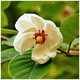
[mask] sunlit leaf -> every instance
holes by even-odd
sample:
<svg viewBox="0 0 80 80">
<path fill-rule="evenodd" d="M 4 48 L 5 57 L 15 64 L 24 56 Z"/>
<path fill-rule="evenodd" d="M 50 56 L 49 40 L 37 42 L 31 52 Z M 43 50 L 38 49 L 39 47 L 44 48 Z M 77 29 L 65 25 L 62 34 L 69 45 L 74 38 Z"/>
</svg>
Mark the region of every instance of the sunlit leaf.
<svg viewBox="0 0 80 80">
<path fill-rule="evenodd" d="M 9 49 L 3 50 L 1 53 L 1 62 L 7 61 L 8 60 L 12 58 L 19 53 L 13 48 L 11 48 Z"/>
<path fill-rule="evenodd" d="M 59 48 L 59 49 L 66 50 L 67 50 L 67 49 L 69 45 L 65 43 L 62 43 Z"/>
<path fill-rule="evenodd" d="M 1 1 L 1 10 L 4 10 L 8 8 L 10 4 L 10 1 Z"/>
<path fill-rule="evenodd" d="M 3 29 L 2 27 L 1 32 L 1 34 L 17 34 L 18 32 L 18 31 L 7 29 Z"/>
<path fill-rule="evenodd" d="M 71 48 L 73 48 L 75 44 L 79 44 L 79 38 L 75 38 L 72 43 L 71 46 Z"/>
<path fill-rule="evenodd" d="M 31 59 L 31 51 L 30 50 L 24 53 L 24 54 L 20 56 L 21 55 L 18 55 L 11 60 L 9 67 L 10 74 L 12 75 L 14 79 L 40 79 L 49 69 L 51 65 L 51 60 L 45 64 L 41 64 L 43 65 L 37 63 Z"/>
<path fill-rule="evenodd" d="M 73 38 L 75 36 L 79 33 L 79 14 L 77 14 L 79 13 L 75 14 L 69 17 L 63 21 L 60 27 L 60 30 L 63 36 L 63 39 L 65 43 L 70 43 L 70 42 Z"/>
<path fill-rule="evenodd" d="M 8 20 L 6 15 L 2 10 L 1 13 L 1 27 L 4 27 L 8 25 Z"/>
</svg>

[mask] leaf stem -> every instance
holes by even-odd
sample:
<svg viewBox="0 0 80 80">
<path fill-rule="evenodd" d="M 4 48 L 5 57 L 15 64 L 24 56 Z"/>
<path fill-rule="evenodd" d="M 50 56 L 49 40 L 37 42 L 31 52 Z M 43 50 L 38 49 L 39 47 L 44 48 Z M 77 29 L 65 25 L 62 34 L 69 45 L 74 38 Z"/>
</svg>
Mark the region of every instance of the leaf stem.
<svg viewBox="0 0 80 80">
<path fill-rule="evenodd" d="M 63 53 L 67 54 L 67 52 L 62 50 L 63 49 L 58 49 L 60 48 L 56 49 L 60 51 Z"/>
<path fill-rule="evenodd" d="M 71 50 L 69 51 L 69 55 L 66 51 L 62 51 L 64 50 L 58 48 L 57 50 L 58 50 L 67 55 L 68 57 L 73 56 L 79 56 L 79 51 L 75 51 Z"/>
<path fill-rule="evenodd" d="M 71 56 L 79 56 L 79 51 L 74 51 L 70 50 L 69 53 Z"/>
<path fill-rule="evenodd" d="M 68 50 L 67 52 L 69 55 L 69 52 L 71 45 L 73 41 L 79 34 L 79 33 L 76 35 L 75 35 L 69 44 Z"/>
<path fill-rule="evenodd" d="M 9 40 L 9 38 L 1 35 L 1 39 L 8 40 Z"/>
</svg>

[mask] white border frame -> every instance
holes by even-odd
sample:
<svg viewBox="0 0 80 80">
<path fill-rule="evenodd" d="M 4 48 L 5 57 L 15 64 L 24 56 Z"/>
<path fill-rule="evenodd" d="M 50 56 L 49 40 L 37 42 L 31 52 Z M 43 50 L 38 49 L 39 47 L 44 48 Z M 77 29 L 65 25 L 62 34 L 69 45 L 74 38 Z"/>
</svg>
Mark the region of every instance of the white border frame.
<svg viewBox="0 0 80 80">
<path fill-rule="evenodd" d="M 78 0 L 0 0 L 3 1 L 80 1 Z"/>
<path fill-rule="evenodd" d="M 79 69 L 79 79 L 1 79 L 1 37 L 0 39 L 0 80 L 80 80 L 80 66 Z M 80 1 L 78 0 L 0 0 L 0 28 L 1 26 L 1 1 L 79 1 L 79 15 L 80 13 Z M 80 34 L 79 36 L 79 67 L 80 65 Z M 1 27 L 0 29 L 0 38 L 1 36 Z M 80 25 L 79 26 L 79 35 L 80 33 Z M 80 14 L 79 16 L 79 22 L 80 20 Z M 80 24 L 80 22 L 78 23 Z M 76 66 L 76 65 L 75 64 L 75 66 Z"/>
<path fill-rule="evenodd" d="M 1 78 L 1 27 L 0 29 L 0 80 Z M 1 0 L 0 2 L 0 28 L 1 26 Z"/>
</svg>

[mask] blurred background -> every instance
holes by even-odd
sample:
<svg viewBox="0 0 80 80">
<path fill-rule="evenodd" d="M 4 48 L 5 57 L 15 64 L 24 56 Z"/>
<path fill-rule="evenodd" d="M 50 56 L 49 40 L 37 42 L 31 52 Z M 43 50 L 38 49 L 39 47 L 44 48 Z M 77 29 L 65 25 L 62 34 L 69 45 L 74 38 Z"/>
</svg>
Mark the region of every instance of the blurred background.
<svg viewBox="0 0 80 80">
<path fill-rule="evenodd" d="M 15 36 L 15 33 L 9 34 L 11 33 L 7 33 L 4 29 L 7 29 L 16 30 L 15 27 L 15 23 L 19 17 L 25 13 L 34 13 L 42 17 L 47 20 L 52 20 L 58 27 L 60 26 L 62 21 L 68 17 L 76 13 L 79 13 L 79 2 L 77 1 L 1 1 L 1 28 L 3 29 L 1 33 L 1 51 L 4 51 L 5 50 L 13 47 L 13 40 Z M 50 69 L 47 74 L 42 77 L 44 79 L 79 79 L 79 57 L 67 57 L 64 55 L 59 55 L 61 54 L 57 55 L 53 60 L 53 63 Z M 1 70 L 1 78 L 3 79 L 7 79 L 12 78 L 9 73 L 8 70 L 8 65 L 10 60 L 7 61 L 3 62 L 2 61 Z M 77 43 L 76 43 L 73 49 L 79 50 L 78 45 Z M 68 44 L 64 45 L 66 47 L 67 45 Z"/>
</svg>

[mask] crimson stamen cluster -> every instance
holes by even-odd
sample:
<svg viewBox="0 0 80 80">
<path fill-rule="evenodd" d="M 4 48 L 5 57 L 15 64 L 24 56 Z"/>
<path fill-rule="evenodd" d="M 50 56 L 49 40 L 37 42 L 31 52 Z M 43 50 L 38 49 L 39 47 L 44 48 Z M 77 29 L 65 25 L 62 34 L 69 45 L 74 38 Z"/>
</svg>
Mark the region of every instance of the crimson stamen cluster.
<svg viewBox="0 0 80 80">
<path fill-rule="evenodd" d="M 46 37 L 44 37 L 49 35 L 44 33 L 46 32 L 44 30 L 43 29 L 41 33 L 39 29 L 38 31 L 40 32 L 34 34 L 32 34 L 36 37 L 32 38 L 36 40 L 36 44 L 42 44 L 40 45 L 44 44 L 44 43 L 46 39 Z M 36 38 L 39 36 L 42 36 L 43 40 L 41 42 L 37 42 Z"/>
</svg>

